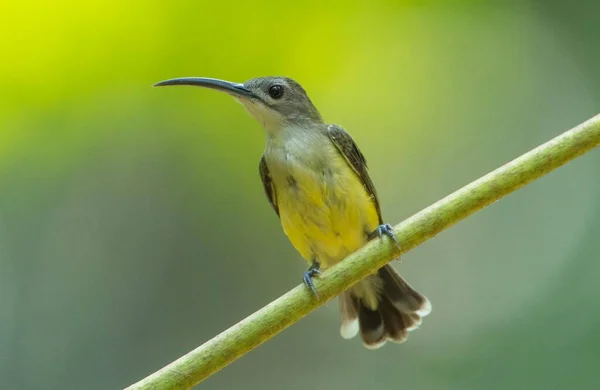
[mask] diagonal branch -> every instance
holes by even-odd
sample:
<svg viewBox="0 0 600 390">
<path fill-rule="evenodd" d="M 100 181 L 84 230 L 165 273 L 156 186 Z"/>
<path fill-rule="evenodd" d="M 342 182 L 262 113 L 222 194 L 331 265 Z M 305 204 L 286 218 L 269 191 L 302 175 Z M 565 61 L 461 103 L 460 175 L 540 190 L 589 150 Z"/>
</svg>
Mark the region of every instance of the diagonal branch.
<svg viewBox="0 0 600 390">
<path fill-rule="evenodd" d="M 309 290 L 300 285 L 202 345 L 127 389 L 189 389 L 285 329 L 369 274 L 396 258 L 399 254 L 395 246 L 377 239 L 372 241 L 343 261 L 325 271 L 321 278 L 315 279 L 315 285 L 319 293 L 319 301 L 313 298 Z M 477 211 L 592 149 L 600 144 L 600 114 L 589 120 L 521 156 L 453 193 L 399 224 L 395 226 L 396 236 L 402 244 L 402 254 Z"/>
</svg>

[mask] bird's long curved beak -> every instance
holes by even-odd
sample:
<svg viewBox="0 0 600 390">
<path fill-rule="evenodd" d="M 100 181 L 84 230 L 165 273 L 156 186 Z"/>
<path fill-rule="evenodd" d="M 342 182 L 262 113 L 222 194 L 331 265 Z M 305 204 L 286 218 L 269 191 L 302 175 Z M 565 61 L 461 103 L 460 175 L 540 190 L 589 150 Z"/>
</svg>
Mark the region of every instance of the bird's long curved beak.
<svg viewBox="0 0 600 390">
<path fill-rule="evenodd" d="M 155 87 L 166 86 L 184 85 L 202 87 L 213 89 L 224 92 L 239 98 L 256 98 L 256 95 L 249 89 L 245 88 L 243 84 L 230 82 L 228 81 L 210 78 L 196 77 L 184 77 L 180 78 L 176 78 L 163 81 L 154 84 Z"/>
</svg>

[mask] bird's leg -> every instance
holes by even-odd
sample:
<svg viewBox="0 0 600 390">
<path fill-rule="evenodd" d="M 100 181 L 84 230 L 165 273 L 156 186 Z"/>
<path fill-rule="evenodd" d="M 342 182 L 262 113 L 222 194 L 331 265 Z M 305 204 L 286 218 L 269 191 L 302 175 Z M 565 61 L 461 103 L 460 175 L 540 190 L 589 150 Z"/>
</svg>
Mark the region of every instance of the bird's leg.
<svg viewBox="0 0 600 390">
<path fill-rule="evenodd" d="M 394 243 L 399 250 L 401 248 L 400 244 L 395 235 L 393 227 L 389 224 L 381 224 L 372 232 L 368 235 L 368 239 L 370 240 L 376 237 L 383 239 L 384 236 L 388 236 Z"/>
<path fill-rule="evenodd" d="M 313 260 L 313 261 L 309 268 L 304 272 L 303 279 L 304 284 L 306 284 L 312 291 L 314 295 L 318 298 L 318 294 L 313 283 L 312 279 L 313 277 L 321 274 L 320 268 L 320 264 L 315 260 Z"/>
</svg>

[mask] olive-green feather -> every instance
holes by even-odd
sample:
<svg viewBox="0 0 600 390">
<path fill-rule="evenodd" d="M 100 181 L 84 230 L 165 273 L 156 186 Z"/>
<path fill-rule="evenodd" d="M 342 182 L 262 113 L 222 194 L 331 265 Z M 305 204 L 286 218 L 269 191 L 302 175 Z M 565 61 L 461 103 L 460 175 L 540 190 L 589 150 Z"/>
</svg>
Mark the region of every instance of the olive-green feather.
<svg viewBox="0 0 600 390">
<path fill-rule="evenodd" d="M 379 223 L 383 224 L 379 202 L 374 185 L 368 173 L 367 163 L 366 159 L 350 135 L 342 127 L 335 125 L 328 125 L 327 128 L 329 138 L 344 157 L 348 163 L 361 180 L 365 189 L 371 198 L 376 208 L 379 219 Z"/>
<path fill-rule="evenodd" d="M 260 175 L 263 185 L 265 193 L 271 205 L 278 216 L 279 216 L 279 211 L 277 203 L 277 199 L 274 185 L 267 165 L 264 156 L 260 159 L 259 167 L 259 171 Z"/>
</svg>

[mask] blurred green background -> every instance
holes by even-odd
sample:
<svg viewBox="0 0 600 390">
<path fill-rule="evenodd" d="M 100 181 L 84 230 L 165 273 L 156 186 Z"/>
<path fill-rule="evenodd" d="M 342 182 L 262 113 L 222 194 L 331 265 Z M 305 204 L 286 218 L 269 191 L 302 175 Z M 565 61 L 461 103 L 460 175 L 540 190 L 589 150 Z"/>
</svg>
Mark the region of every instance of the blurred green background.
<svg viewBox="0 0 600 390">
<path fill-rule="evenodd" d="M 207 76 L 239 81 L 262 75 L 287 75 L 303 84 L 327 121 L 345 125 L 366 154 L 387 222 L 396 223 L 449 193 L 600 111 L 599 2 L 479 2 L 355 1 L 287 3 L 273 1 L 237 2 L 110 1 L 83 2 L 3 2 L 0 23 L 2 40 L 0 126 L 0 387 L 8 389 L 117 389 L 133 383 L 190 350 L 297 285 L 306 266 L 285 237 L 263 193 L 257 166 L 264 144 L 263 129 L 237 104 L 224 94 L 193 88 L 152 89 L 152 83 L 177 76 Z M 600 153 L 596 150 L 471 217 L 406 255 L 400 269 L 411 284 L 430 298 L 434 311 L 406 343 L 367 352 L 358 340 L 341 340 L 337 304 L 335 300 L 203 383 L 205 389 L 599 389 L 597 372 L 600 361 L 600 261 Z"/>
</svg>

